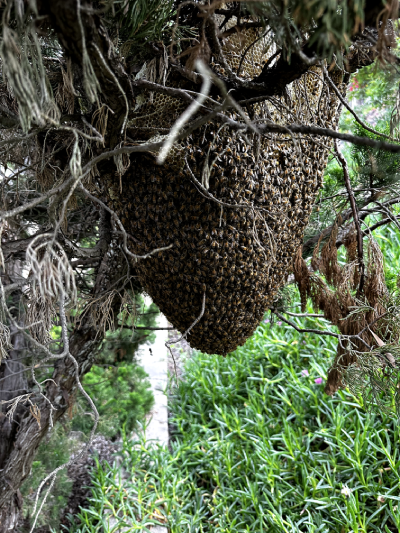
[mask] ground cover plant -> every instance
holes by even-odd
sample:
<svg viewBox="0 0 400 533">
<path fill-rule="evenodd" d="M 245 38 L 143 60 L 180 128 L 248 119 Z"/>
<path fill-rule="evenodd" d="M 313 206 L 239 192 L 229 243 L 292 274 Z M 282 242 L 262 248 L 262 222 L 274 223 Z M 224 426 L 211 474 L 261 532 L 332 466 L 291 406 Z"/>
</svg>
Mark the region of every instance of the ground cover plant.
<svg viewBox="0 0 400 533">
<path fill-rule="evenodd" d="M 400 433 L 397 419 L 374 412 L 367 412 L 360 399 L 343 389 L 331 398 L 323 392 L 330 361 L 336 350 L 336 340 L 331 337 L 319 338 L 309 334 L 300 334 L 281 322 L 273 324 L 266 318 L 246 345 L 224 358 L 198 353 L 186 363 L 185 379 L 173 390 L 171 404 L 173 432 L 170 450 L 144 441 L 134 442 L 125 437 L 122 458 L 129 477 L 122 482 L 120 468 L 98 466 L 93 473 L 93 495 L 90 507 L 81 511 L 78 523 L 71 533 L 89 533 L 115 531 L 107 526 L 106 509 L 126 526 L 128 531 L 135 531 L 156 522 L 167 524 L 171 533 L 195 532 L 232 533 L 269 532 L 334 533 L 389 532 L 400 531 L 400 460 L 398 444 Z M 308 319 L 307 326 L 325 327 L 324 319 Z M 394 237 L 399 238 L 382 230 L 382 237 L 388 242 Z M 399 261 L 398 251 L 392 258 L 392 264 Z"/>
</svg>

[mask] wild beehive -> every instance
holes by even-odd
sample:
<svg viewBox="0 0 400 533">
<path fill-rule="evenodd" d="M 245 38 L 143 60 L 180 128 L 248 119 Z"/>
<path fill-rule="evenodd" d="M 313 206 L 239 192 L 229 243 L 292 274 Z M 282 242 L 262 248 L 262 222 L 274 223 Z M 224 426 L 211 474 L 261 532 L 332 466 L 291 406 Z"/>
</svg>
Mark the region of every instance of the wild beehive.
<svg viewBox="0 0 400 533">
<path fill-rule="evenodd" d="M 139 261 L 136 266 L 140 282 L 168 319 L 179 331 L 184 332 L 200 314 L 205 293 L 205 310 L 201 319 L 190 332 L 188 339 L 192 347 L 209 353 L 226 354 L 245 342 L 255 329 L 290 272 L 292 259 L 301 242 L 315 197 L 320 187 L 330 145 L 327 140 L 315 140 L 306 136 L 241 134 L 215 123 L 204 127 L 176 147 L 164 165 L 157 165 L 154 156 L 146 154 L 135 156 L 121 183 L 110 185 L 110 195 L 126 229 L 133 237 L 130 243 L 133 252 L 142 256 L 156 248 L 172 245 L 171 249 Z M 337 119 L 337 99 L 324 82 L 322 69 L 314 67 L 288 87 L 285 96 L 245 107 L 249 118 L 256 123 L 268 119 L 283 124 L 292 122 L 333 127 Z M 136 116 L 132 122 L 136 139 L 144 140 L 164 136 L 184 108 L 182 101 L 161 94 L 144 92 L 138 99 Z M 274 52 L 265 39 L 260 39 L 242 61 L 242 50 L 258 38 L 257 30 L 251 29 L 242 34 L 234 33 L 224 41 L 224 51 L 231 68 L 236 69 L 241 62 L 241 76 L 251 80 L 260 73 L 264 63 Z M 205 191 L 196 182 L 202 182 L 209 190 Z M 232 112 L 231 118 L 241 119 Z M 217 70 L 222 67 L 212 63 Z"/>
</svg>

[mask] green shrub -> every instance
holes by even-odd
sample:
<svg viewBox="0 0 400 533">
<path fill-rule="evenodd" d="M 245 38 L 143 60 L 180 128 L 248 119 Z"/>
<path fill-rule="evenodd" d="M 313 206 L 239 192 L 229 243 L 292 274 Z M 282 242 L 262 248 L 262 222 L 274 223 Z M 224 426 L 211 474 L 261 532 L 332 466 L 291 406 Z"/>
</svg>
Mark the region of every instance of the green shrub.
<svg viewBox="0 0 400 533">
<path fill-rule="evenodd" d="M 115 366 L 102 367 L 96 366 L 83 378 L 83 385 L 97 407 L 100 417 L 98 432 L 110 438 L 118 435 L 124 423 L 127 432 L 136 429 L 138 422 L 142 423 L 146 415 L 152 408 L 154 400 L 146 372 L 136 364 L 132 363 Z M 79 414 L 72 419 L 72 429 L 88 433 L 93 425 L 92 417 Z M 78 404 L 81 410 L 83 401 Z"/>
</svg>

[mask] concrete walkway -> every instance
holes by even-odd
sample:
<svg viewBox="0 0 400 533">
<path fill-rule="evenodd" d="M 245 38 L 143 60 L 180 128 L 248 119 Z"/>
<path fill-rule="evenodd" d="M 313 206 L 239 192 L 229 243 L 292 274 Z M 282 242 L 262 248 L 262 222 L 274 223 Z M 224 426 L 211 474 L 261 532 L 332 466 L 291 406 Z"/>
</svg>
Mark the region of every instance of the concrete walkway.
<svg viewBox="0 0 400 533">
<path fill-rule="evenodd" d="M 168 421 L 168 408 L 166 391 L 168 382 L 168 366 L 167 347 L 164 345 L 168 338 L 168 330 L 159 330 L 156 334 L 156 339 L 154 343 L 150 348 L 146 346 L 142 350 L 138 361 L 148 374 L 154 396 L 155 402 L 153 409 L 149 415 L 150 422 L 146 430 L 146 440 L 164 445 L 168 445 L 169 440 Z M 168 533 L 168 529 L 163 526 L 154 526 L 150 528 L 153 533 Z M 157 326 L 167 328 L 168 326 L 167 319 L 160 313 Z"/>
<path fill-rule="evenodd" d="M 148 443 L 159 443 L 163 445 L 168 445 L 169 438 L 167 397 L 166 392 L 168 380 L 168 366 L 167 347 L 164 345 L 168 338 L 168 330 L 161 330 L 156 332 L 156 340 L 151 346 L 143 345 L 138 354 L 138 362 L 144 369 L 148 375 L 155 401 L 153 409 L 148 416 L 149 424 L 146 430 L 146 439 Z M 168 533 L 168 529 L 163 526 L 153 526 L 149 528 L 152 533 Z M 163 328 L 168 327 L 168 323 L 164 315 L 160 314 L 158 318 L 157 326 Z M 108 522 L 110 529 L 116 526 L 117 522 L 115 518 L 110 516 Z M 118 529 L 115 533 L 123 533 L 131 529 L 128 527 L 123 527 Z M 122 478 L 126 478 L 126 473 L 122 471 Z"/>
<path fill-rule="evenodd" d="M 150 347 L 146 346 L 142 348 L 138 362 L 148 374 L 155 400 L 155 406 L 147 418 L 151 419 L 146 431 L 146 437 L 147 441 L 152 441 L 167 445 L 169 440 L 168 431 L 168 418 L 167 397 L 166 392 L 168 381 L 168 371 L 167 367 L 168 363 L 167 350 L 165 343 L 168 338 L 168 330 L 161 330 L 156 332 L 156 340 Z M 164 315 L 160 314 L 158 320 L 158 326 L 164 328 L 168 327 L 168 323 Z"/>
</svg>

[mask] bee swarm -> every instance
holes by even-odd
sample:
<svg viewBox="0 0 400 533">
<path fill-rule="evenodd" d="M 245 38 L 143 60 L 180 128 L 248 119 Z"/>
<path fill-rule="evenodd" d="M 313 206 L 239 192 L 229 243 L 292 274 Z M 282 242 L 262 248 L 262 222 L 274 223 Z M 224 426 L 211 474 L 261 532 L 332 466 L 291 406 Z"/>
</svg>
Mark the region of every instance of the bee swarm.
<svg viewBox="0 0 400 533">
<path fill-rule="evenodd" d="M 168 319 L 179 331 L 184 332 L 200 314 L 204 292 L 206 299 L 204 315 L 187 336 L 191 346 L 209 353 L 226 354 L 245 342 L 254 331 L 291 270 L 293 257 L 302 241 L 304 231 L 317 193 L 320 188 L 330 146 L 329 141 L 319 138 L 317 142 L 306 136 L 274 135 L 259 136 L 252 133 L 245 137 L 218 124 L 209 124 L 176 147 L 163 166 L 157 165 L 152 155 L 140 154 L 134 157 L 120 184 L 110 180 L 109 191 L 113 204 L 127 231 L 136 240 L 129 243 L 134 254 L 142 255 L 156 248 L 173 245 L 171 249 L 139 261 L 135 265 L 142 285 Z M 321 69 L 314 67 L 289 86 L 285 98 L 275 98 L 245 108 L 251 120 L 269 119 L 282 124 L 294 122 L 332 127 L 336 124 L 338 104 L 334 92 L 326 90 Z M 144 104 L 138 109 L 134 124 L 138 139 L 155 138 L 165 133 L 161 128 L 170 127 L 182 111 L 182 103 L 164 95 L 143 93 Z M 275 50 L 270 49 L 263 59 L 258 52 L 257 61 L 250 55 L 243 61 L 241 75 L 250 79 L 261 71 L 262 64 Z M 235 35 L 225 45 L 226 55 L 232 66 L 238 66 L 238 55 L 242 46 Z M 196 186 L 193 175 L 206 186 L 213 197 L 233 207 L 221 206 Z M 231 113 L 232 119 L 241 120 L 237 114 Z M 218 64 L 210 63 L 215 70 L 221 69 Z M 258 47 L 266 46 L 261 39 Z M 340 86 L 341 77 L 334 81 Z"/>
</svg>

